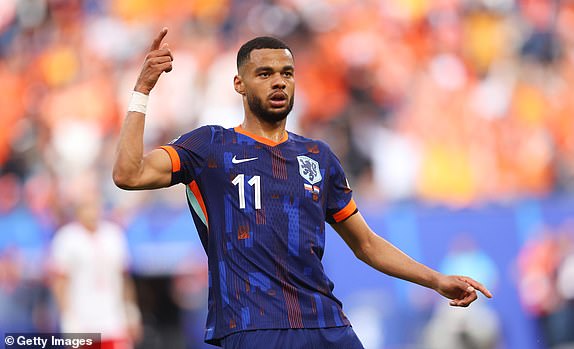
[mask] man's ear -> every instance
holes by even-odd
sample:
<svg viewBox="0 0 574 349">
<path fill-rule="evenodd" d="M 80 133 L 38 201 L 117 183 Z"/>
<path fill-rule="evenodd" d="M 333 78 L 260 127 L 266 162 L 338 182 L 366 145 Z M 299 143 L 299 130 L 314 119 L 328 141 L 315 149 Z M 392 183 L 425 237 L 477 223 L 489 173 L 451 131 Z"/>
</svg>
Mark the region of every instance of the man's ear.
<svg viewBox="0 0 574 349">
<path fill-rule="evenodd" d="M 245 87 L 242 78 L 238 75 L 237 74 L 234 78 L 234 88 L 236 92 L 242 95 L 245 95 Z"/>
</svg>

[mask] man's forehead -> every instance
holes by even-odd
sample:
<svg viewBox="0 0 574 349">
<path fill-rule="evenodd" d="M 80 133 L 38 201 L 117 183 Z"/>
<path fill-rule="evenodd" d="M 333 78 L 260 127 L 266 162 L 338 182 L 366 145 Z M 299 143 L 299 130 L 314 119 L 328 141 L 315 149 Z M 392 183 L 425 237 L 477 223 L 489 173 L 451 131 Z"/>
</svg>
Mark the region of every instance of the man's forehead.
<svg viewBox="0 0 574 349">
<path fill-rule="evenodd" d="M 256 49 L 251 51 L 248 64 L 252 65 L 256 67 L 264 65 L 268 66 L 279 65 L 283 66 L 286 65 L 293 65 L 293 57 L 291 53 L 288 49 L 270 49 L 267 48 L 263 49 Z"/>
</svg>

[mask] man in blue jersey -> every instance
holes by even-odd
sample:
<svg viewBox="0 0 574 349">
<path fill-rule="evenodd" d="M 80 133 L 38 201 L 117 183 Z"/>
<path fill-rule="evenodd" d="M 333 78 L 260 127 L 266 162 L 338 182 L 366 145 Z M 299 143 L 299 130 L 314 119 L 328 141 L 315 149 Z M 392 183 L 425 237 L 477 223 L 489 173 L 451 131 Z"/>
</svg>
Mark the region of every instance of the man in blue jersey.
<svg viewBox="0 0 574 349">
<path fill-rule="evenodd" d="M 469 277 L 444 275 L 413 260 L 371 230 L 358 211 L 340 163 L 327 144 L 299 136 L 285 130 L 286 118 L 294 105 L 295 67 L 291 50 L 281 41 L 268 37 L 258 37 L 244 44 L 238 52 L 234 87 L 243 99 L 244 119 L 241 125 L 228 129 L 218 126 L 204 126 L 183 135 L 174 141 L 143 155 L 143 137 L 147 98 L 162 73 L 171 71 L 173 58 L 168 46 L 161 43 L 168 31 L 165 27 L 154 40 L 135 86 L 120 136 L 113 174 L 115 184 L 124 189 L 154 189 L 181 183 L 186 186 L 188 205 L 208 257 L 209 273 L 209 310 L 205 333 L 206 342 L 228 348 L 363 348 L 342 311 L 341 303 L 332 293 L 333 285 L 325 274 L 321 263 L 324 247 L 325 220 L 331 224 L 359 259 L 381 272 L 431 288 L 450 300 L 451 305 L 465 307 L 477 299 L 477 290 L 491 298 L 490 292 L 479 283 Z"/>
</svg>

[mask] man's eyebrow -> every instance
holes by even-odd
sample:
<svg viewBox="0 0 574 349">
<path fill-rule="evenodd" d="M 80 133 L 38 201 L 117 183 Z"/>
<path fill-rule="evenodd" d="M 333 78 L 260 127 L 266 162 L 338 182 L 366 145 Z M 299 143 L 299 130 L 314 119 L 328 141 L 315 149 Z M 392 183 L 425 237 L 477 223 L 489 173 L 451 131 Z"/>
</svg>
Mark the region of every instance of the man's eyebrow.
<svg viewBox="0 0 574 349">
<path fill-rule="evenodd" d="M 268 71 L 273 71 L 274 69 L 272 67 L 268 66 L 260 66 L 255 69 L 255 73 L 263 72 Z M 282 67 L 281 71 L 292 71 L 294 70 L 294 66 L 292 65 L 287 65 Z"/>
<path fill-rule="evenodd" d="M 269 66 L 260 66 L 255 69 L 255 73 L 257 73 L 267 71 L 272 71 L 273 69 Z"/>
</svg>

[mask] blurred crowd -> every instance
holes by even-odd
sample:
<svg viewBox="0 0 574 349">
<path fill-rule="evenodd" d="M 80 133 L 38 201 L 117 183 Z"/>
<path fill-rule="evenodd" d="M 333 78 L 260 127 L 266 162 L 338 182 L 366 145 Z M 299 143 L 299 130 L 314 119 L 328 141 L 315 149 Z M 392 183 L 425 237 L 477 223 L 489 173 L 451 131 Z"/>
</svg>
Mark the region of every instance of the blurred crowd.
<svg viewBox="0 0 574 349">
<path fill-rule="evenodd" d="M 34 330 L 54 322 L 46 291 L 17 283 L 20 278 L 43 282 L 42 262 L 54 231 L 73 218 L 72 206 L 93 189 L 101 193 L 107 217 L 125 227 L 144 216 L 152 201 L 155 209 L 179 210 L 185 207 L 184 193 L 174 188 L 152 192 L 124 193 L 113 186 L 111 168 L 116 140 L 132 89 L 150 42 L 163 26 L 170 28 L 166 39 L 174 55 L 174 70 L 164 75 L 152 93 L 146 121 L 145 146 L 150 150 L 200 125 L 219 124 L 232 128 L 243 120 L 241 100 L 232 87 L 237 49 L 244 41 L 261 34 L 283 38 L 295 53 L 297 90 L 295 107 L 288 119 L 288 130 L 327 141 L 341 160 L 357 197 L 366 203 L 396 202 L 413 199 L 457 207 L 574 192 L 574 17 L 574 0 L 267 0 L 1 0 L 0 5 L 0 261 L 0 315 L 0 322 L 25 331 L 31 319 L 13 317 L 24 309 L 33 309 Z M 186 304 L 186 293 L 196 302 L 202 290 L 188 290 L 190 283 L 185 275 L 174 281 L 183 294 L 176 303 Z M 565 260 L 565 275 L 572 274 L 572 256 Z M 564 281 L 564 288 L 571 306 L 571 287 Z M 529 275 L 529 263 L 521 262 L 522 273 Z M 554 314 L 549 310 L 534 310 L 535 314 Z M 533 255 L 550 255 L 541 248 Z M 190 280 L 204 280 L 203 274 Z"/>
<path fill-rule="evenodd" d="M 107 191 L 113 191 L 109 172 L 117 132 L 126 109 L 126 103 L 150 41 L 162 26 L 170 28 L 167 40 L 175 56 L 174 71 L 163 78 L 152 96 L 146 129 L 147 147 L 158 146 L 197 126 L 207 124 L 237 125 L 242 118 L 241 100 L 232 89 L 235 53 L 241 43 L 256 35 L 272 35 L 285 39 L 295 52 L 297 71 L 297 102 L 288 127 L 304 135 L 327 140 L 341 158 L 358 195 L 365 193 L 373 200 L 397 200 L 413 198 L 456 205 L 495 200 L 502 200 L 574 190 L 574 117 L 574 101 L 570 87 L 574 82 L 574 2 L 569 0 L 410 0 L 362 1 L 328 0 L 308 2 L 297 0 L 256 1 L 208 0 L 185 1 L 165 0 L 5 0 L 0 6 L 0 79 L 4 91 L 0 96 L 0 163 L 3 173 L 14 173 L 28 188 L 66 200 L 74 194 L 69 182 L 87 175 L 94 176 Z M 112 205 L 121 205 L 119 196 L 108 192 Z"/>
<path fill-rule="evenodd" d="M 574 291 L 574 234 L 574 223 L 570 222 L 564 226 L 557 229 L 544 228 L 533 238 L 528 241 L 520 252 L 518 259 L 518 289 L 521 301 L 528 314 L 537 320 L 544 341 L 548 348 L 556 348 L 565 349 L 574 348 Z"/>
</svg>

